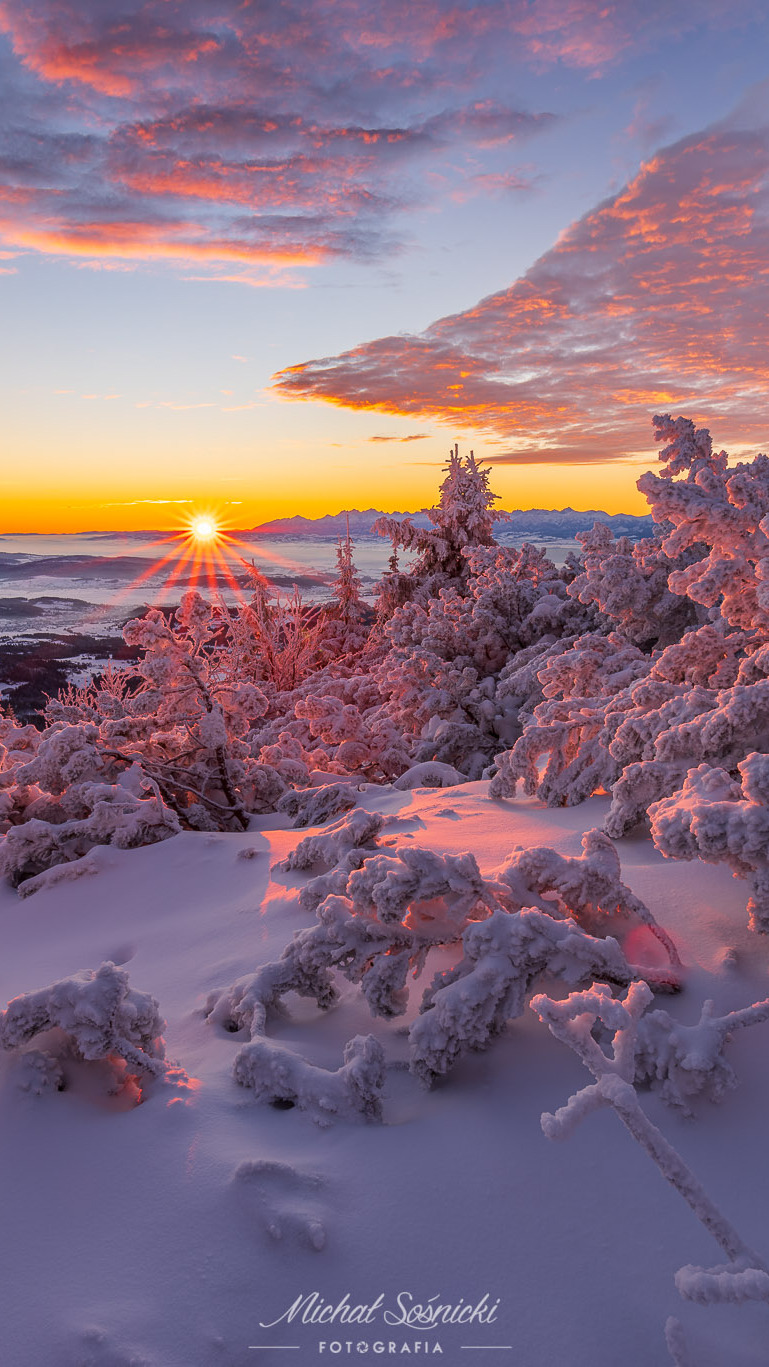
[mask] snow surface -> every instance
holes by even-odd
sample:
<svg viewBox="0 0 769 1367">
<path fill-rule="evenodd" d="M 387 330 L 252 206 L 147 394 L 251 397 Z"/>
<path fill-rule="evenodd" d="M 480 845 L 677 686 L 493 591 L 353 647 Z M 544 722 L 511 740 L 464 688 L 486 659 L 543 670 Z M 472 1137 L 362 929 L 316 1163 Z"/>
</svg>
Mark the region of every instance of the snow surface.
<svg viewBox="0 0 769 1367">
<path fill-rule="evenodd" d="M 316 923 L 297 897 L 313 872 L 284 865 L 297 845 L 323 828 L 291 829 L 281 815 L 256 819 L 245 834 L 186 833 L 133 851 L 100 846 L 88 853 L 89 877 L 60 880 L 23 901 L 11 887 L 0 887 L 2 1002 L 110 960 L 128 972 L 131 989 L 158 999 L 171 1077 L 141 1080 L 142 1102 L 117 1063 L 61 1056 L 66 1090 L 30 1085 L 40 1066 L 11 1052 L 0 1056 L 4 1311 L 0 1321 L 0 1362 L 11 1367 L 223 1367 L 376 1358 L 374 1344 L 396 1344 L 381 1360 L 413 1361 L 417 1355 L 460 1367 L 491 1361 L 522 1367 L 664 1367 L 666 1319 L 679 1319 L 696 1367 L 748 1367 L 769 1362 L 769 1308 L 761 1304 L 701 1305 L 681 1302 L 673 1275 L 687 1265 L 712 1267 L 720 1255 L 704 1229 L 609 1110 L 588 1116 L 564 1145 L 545 1140 L 539 1118 L 592 1080 L 578 1059 L 528 1010 L 482 1053 L 468 1055 L 429 1093 L 406 1070 L 406 1028 L 417 1013 L 418 990 L 404 1019 L 374 1020 L 358 987 L 339 976 L 340 1002 L 328 1013 L 293 995 L 268 1027 L 272 1039 L 318 1067 L 339 1070 L 345 1042 L 357 1034 L 375 1034 L 388 1062 L 382 1125 L 344 1119 L 321 1130 L 305 1112 L 262 1104 L 232 1077 L 233 1060 L 248 1038 L 204 1021 L 205 1000 L 281 953 L 293 933 Z M 743 887 L 723 865 L 666 862 L 645 836 L 617 840 L 623 879 L 673 937 L 686 967 L 683 992 L 663 1002 L 675 1020 L 694 1025 L 707 998 L 721 1015 L 769 996 L 769 942 L 746 928 Z M 639 1092 L 643 1107 L 751 1247 L 769 1257 L 769 1189 L 765 1179 L 769 1105 L 768 1025 L 739 1031 L 728 1053 L 740 1084 L 718 1105 L 697 1098 L 689 1121 L 653 1092 Z M 577 857 L 583 832 L 603 823 L 610 799 L 597 796 L 574 808 L 546 810 L 534 799 L 490 799 L 486 781 L 439 790 L 366 786 L 358 807 L 397 819 L 393 834 L 444 855 L 473 851 L 484 877 L 493 877 L 515 848 L 547 845 Z M 396 1309 L 398 1293 L 448 1304 L 500 1299 L 494 1323 L 427 1329 L 365 1325 L 280 1324 L 265 1330 L 297 1297 L 315 1293 L 334 1306 L 342 1299 Z M 438 949 L 423 974 L 424 987 L 449 956 Z"/>
</svg>

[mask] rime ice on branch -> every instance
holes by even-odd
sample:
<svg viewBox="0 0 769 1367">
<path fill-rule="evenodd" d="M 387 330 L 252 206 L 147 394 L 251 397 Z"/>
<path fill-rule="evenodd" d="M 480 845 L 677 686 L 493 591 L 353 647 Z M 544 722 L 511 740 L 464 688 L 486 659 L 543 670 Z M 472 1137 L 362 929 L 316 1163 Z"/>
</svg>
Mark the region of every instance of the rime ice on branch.
<svg viewBox="0 0 769 1367">
<path fill-rule="evenodd" d="M 631 1134 L 654 1161 L 667 1181 L 678 1191 L 727 1256 L 727 1264 L 708 1269 L 687 1266 L 676 1273 L 676 1285 L 682 1297 L 703 1303 L 769 1299 L 769 1276 L 761 1259 L 748 1247 L 720 1211 L 678 1153 L 643 1111 L 633 1084 L 639 1066 L 638 1055 L 641 1049 L 641 1073 L 648 1071 L 648 1052 L 661 1042 L 653 1025 L 644 1035 L 644 1011 L 652 996 L 646 982 L 631 983 L 622 1001 L 614 997 L 608 984 L 596 982 L 590 990 L 572 994 L 561 1002 L 542 995 L 533 998 L 530 1005 L 555 1037 L 572 1048 L 596 1080 L 575 1094 L 555 1114 L 542 1114 L 542 1128 L 548 1139 L 566 1139 L 589 1113 L 609 1105 Z M 696 1057 L 695 1051 L 678 1053 L 665 1048 L 657 1056 L 662 1069 L 674 1061 L 671 1083 L 675 1087 L 678 1070 Z M 593 1033 L 598 1022 L 613 1035 L 611 1053 L 605 1052 Z M 738 1022 L 743 1025 L 768 1018 L 767 1002 L 747 1010 L 756 1014 Z M 718 1049 L 711 1049 L 708 1064 L 701 1058 L 698 1069 L 701 1074 L 717 1068 Z M 712 1018 L 706 1018 L 695 1030 L 706 1033 Z"/>
</svg>

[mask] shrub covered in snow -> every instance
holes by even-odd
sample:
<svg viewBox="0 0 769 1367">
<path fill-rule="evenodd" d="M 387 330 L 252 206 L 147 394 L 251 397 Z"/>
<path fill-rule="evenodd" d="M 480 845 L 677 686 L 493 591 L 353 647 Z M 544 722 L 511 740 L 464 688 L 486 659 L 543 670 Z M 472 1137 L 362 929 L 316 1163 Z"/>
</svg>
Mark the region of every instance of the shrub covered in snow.
<svg viewBox="0 0 769 1367">
<path fill-rule="evenodd" d="M 292 1105 L 308 1112 L 318 1125 L 327 1126 L 337 1118 L 359 1118 L 370 1121 L 382 1120 L 381 1092 L 385 1075 L 385 1061 L 382 1047 L 374 1036 L 355 1036 L 345 1045 L 343 1065 L 337 1070 L 331 1071 L 312 1065 L 296 1054 L 270 1041 L 255 1039 L 239 1051 L 234 1067 L 235 1080 L 252 1090 L 258 1099 Z"/>
<path fill-rule="evenodd" d="M 349 784 L 335 783 L 305 789 L 289 791 L 279 800 L 278 809 L 292 818 L 294 826 L 300 828 L 308 826 L 322 824 L 339 816 L 342 812 L 350 810 L 355 804 L 357 798 L 354 790 Z"/>
<path fill-rule="evenodd" d="M 625 986 L 638 974 L 611 933 L 646 925 L 668 949 L 671 966 L 657 975 L 661 988 L 678 985 L 678 955 L 645 906 L 621 883 L 619 864 L 606 836 L 591 831 L 580 859 L 569 859 L 546 847 L 513 855 L 493 879 L 484 879 L 473 854 L 446 855 L 405 843 L 384 850 L 376 846 L 382 820 L 356 811 L 322 834 L 305 838 L 286 862 L 287 868 L 308 870 L 337 858 L 336 866 L 310 880 L 299 893 L 301 905 L 316 912 L 316 925 L 296 933 L 279 960 L 264 965 L 207 1001 L 207 1018 L 233 1032 L 248 1030 L 251 1038 L 235 1059 L 235 1077 L 262 1096 L 279 1097 L 279 1076 L 290 1100 L 300 1105 L 303 1086 L 318 1100 L 321 1080 L 331 1098 L 341 1084 L 309 1068 L 266 1035 L 269 1015 L 291 991 L 314 999 L 321 1010 L 333 1006 L 338 997 L 334 972 L 359 985 L 373 1015 L 387 1019 L 401 1017 L 409 1006 L 409 982 L 421 976 L 432 949 L 452 949 L 455 965 L 437 973 L 422 997 L 419 1016 L 409 1029 L 410 1068 L 428 1086 L 468 1051 L 482 1048 L 524 1009 L 527 994 L 542 975 L 555 976 L 571 987 L 599 976 Z"/>
<path fill-rule="evenodd" d="M 464 956 L 454 969 L 438 974 L 422 999 L 421 1015 L 410 1030 L 411 1068 L 427 1085 L 443 1074 L 468 1050 L 483 1048 L 510 1021 L 522 1015 L 529 990 L 542 974 L 551 974 L 570 986 L 593 980 L 596 974 L 625 986 L 633 975 L 615 939 L 594 939 L 567 920 L 560 920 L 531 908 L 512 914 L 497 909 L 488 919 L 467 928 L 463 936 Z"/>
<path fill-rule="evenodd" d="M 64 1032 L 77 1055 L 84 1060 L 97 1060 L 117 1056 L 142 1073 L 157 1076 L 166 1072 L 162 1034 L 164 1026 L 156 999 L 129 987 L 128 974 L 107 961 L 96 971 L 83 971 L 38 990 L 14 998 L 0 1014 L 0 1047 L 13 1051 L 38 1036 L 56 1028 Z"/>
<path fill-rule="evenodd" d="M 725 862 L 738 875 L 747 879 L 752 892 L 748 905 L 751 928 L 769 933 L 769 755 L 753 752 L 737 766 L 742 783 L 734 782 L 726 770 L 705 764 L 689 770 L 680 790 L 650 805 L 649 812 L 653 837 L 658 847 L 667 857 L 690 860 L 697 857 L 708 862 Z"/>
<path fill-rule="evenodd" d="M 498 876 L 495 889 L 510 910 L 535 905 L 548 913 L 573 917 L 582 928 L 596 934 L 619 933 L 644 925 L 666 950 L 673 982 L 677 971 L 682 965 L 671 937 L 657 923 L 648 908 L 622 881 L 619 857 L 610 839 L 598 829 L 585 832 L 581 842 L 583 854 L 577 858 L 561 855 L 549 847 L 533 847 L 514 853 L 503 866 Z M 646 969 L 647 979 L 654 975 L 653 970 Z"/>
<path fill-rule="evenodd" d="M 338 865 L 343 856 L 349 851 L 368 847 L 374 843 L 384 824 L 384 818 L 376 813 L 369 813 L 359 808 L 351 811 L 340 820 L 328 827 L 320 834 L 306 837 L 298 843 L 286 859 L 283 866 L 287 870 L 309 870 L 318 864 L 324 864 L 329 868 Z"/>
<path fill-rule="evenodd" d="M 648 1012 L 641 1018 L 638 1029 L 636 1056 L 636 1081 L 659 1085 L 664 1100 L 690 1114 L 690 1099 L 703 1095 L 714 1101 L 720 1101 L 727 1090 L 736 1085 L 736 1075 L 722 1054 L 734 1031 L 769 1020 L 769 999 L 718 1017 L 713 1001 L 703 1003 L 699 1023 L 691 1026 L 682 1025 L 663 1010 Z"/>
<path fill-rule="evenodd" d="M 181 828 L 177 815 L 163 803 L 156 785 L 148 780 L 143 786 L 144 792 L 137 796 L 124 781 L 115 784 L 83 783 L 68 791 L 59 806 L 59 821 L 29 816 L 22 824 L 11 826 L 0 844 L 0 873 L 16 885 L 23 884 L 29 891 L 35 877 L 57 865 L 77 861 L 96 845 L 112 845 L 124 850 L 150 844 L 177 833 Z M 83 813 L 67 820 L 67 810 Z"/>
</svg>

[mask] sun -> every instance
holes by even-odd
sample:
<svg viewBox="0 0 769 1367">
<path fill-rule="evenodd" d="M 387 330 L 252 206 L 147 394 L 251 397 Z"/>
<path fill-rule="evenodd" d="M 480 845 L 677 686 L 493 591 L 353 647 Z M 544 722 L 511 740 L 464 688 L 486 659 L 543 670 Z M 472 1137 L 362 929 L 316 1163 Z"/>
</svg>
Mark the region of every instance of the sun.
<svg viewBox="0 0 769 1367">
<path fill-rule="evenodd" d="M 209 516 L 202 515 L 194 518 L 191 524 L 191 532 L 195 540 L 204 542 L 214 540 L 218 534 L 218 527 L 214 520 Z"/>
<path fill-rule="evenodd" d="M 122 589 L 112 603 L 128 596 L 142 585 L 152 589 L 152 605 L 167 604 L 169 593 L 179 594 L 184 590 L 206 587 L 213 600 L 220 601 L 223 593 L 230 595 L 241 605 L 247 604 L 245 594 L 255 565 L 255 558 L 261 555 L 259 543 L 252 540 L 250 532 L 239 534 L 230 527 L 226 514 L 222 509 L 194 511 L 180 517 L 177 529 L 149 544 L 148 549 L 157 549 L 158 553 L 134 579 Z M 306 568 L 272 550 L 269 556 L 293 575 L 306 574 Z"/>
</svg>

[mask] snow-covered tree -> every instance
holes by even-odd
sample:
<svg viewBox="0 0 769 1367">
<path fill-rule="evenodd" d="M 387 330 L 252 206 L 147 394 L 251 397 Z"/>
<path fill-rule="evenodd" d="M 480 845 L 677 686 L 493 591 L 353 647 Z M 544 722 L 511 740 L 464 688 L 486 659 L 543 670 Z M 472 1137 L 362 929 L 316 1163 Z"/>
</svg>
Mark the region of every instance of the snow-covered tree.
<svg viewBox="0 0 769 1367">
<path fill-rule="evenodd" d="M 663 416 L 654 419 L 657 439 L 663 443 L 661 474 L 645 473 L 638 482 L 661 526 L 658 535 L 634 545 L 614 541 L 602 526 L 581 537 L 585 551 L 584 564 L 567 591 L 599 611 L 594 630 L 545 648 L 519 675 L 529 701 L 522 734 L 511 749 L 497 756 L 491 791 L 496 796 L 511 796 L 519 782 L 552 805 L 572 804 L 602 790 L 612 797 L 605 828 L 612 837 L 621 835 L 653 811 L 652 836 L 669 857 L 724 859 L 753 880 L 752 924 L 767 925 L 761 861 L 748 832 L 761 823 L 761 803 L 738 801 L 743 762 L 757 772 L 769 750 L 769 460 L 764 456 L 730 467 L 725 451 L 714 455 L 709 434 L 686 419 Z M 735 835 L 721 832 L 725 800 Z M 514 658 L 507 671 L 515 679 L 517 666 Z"/>
<path fill-rule="evenodd" d="M 367 607 L 361 595 L 361 581 L 354 562 L 353 545 L 350 536 L 348 514 L 345 538 L 338 538 L 336 553 L 337 574 L 333 587 L 333 597 L 328 611 L 329 625 L 337 622 L 340 629 L 338 635 L 332 632 L 335 652 L 343 654 L 358 650 L 365 644 L 368 633 L 364 624 L 369 614 Z"/>
<path fill-rule="evenodd" d="M 667 441 L 659 456 L 664 468 L 659 475 L 647 471 L 637 483 L 649 501 L 655 521 L 673 526 L 662 541 L 664 551 L 672 557 L 701 546 L 702 552 L 690 566 L 672 573 L 669 588 L 719 615 L 731 628 L 751 631 L 757 639 L 766 639 L 769 613 L 769 457 L 759 454 L 754 460 L 729 467 L 727 452 L 713 453 L 710 435 L 705 429 L 695 429 L 691 420 L 665 415 L 654 419 L 656 441 Z"/>
<path fill-rule="evenodd" d="M 238 680 L 251 682 L 261 688 L 270 684 L 277 692 L 291 691 L 317 668 L 323 659 L 324 620 L 319 608 L 304 604 L 298 589 L 282 601 L 255 567 L 250 568 L 253 591 L 250 601 L 240 603 L 233 615 L 228 614 L 221 658 L 222 673 L 233 683 Z"/>
<path fill-rule="evenodd" d="M 415 551 L 417 556 L 408 573 L 410 596 L 417 595 L 421 601 L 455 581 L 464 581 L 467 576 L 467 564 L 462 552 L 467 547 L 492 545 L 494 522 L 504 515 L 494 512 L 494 503 L 500 497 L 489 488 L 490 473 L 477 462 L 472 451 L 463 460 L 456 445 L 449 454 L 445 477 L 441 485 L 438 504 L 426 512 L 433 526 L 428 529 L 416 527 L 409 519 L 401 520 L 385 517 L 377 519 L 372 529 L 392 540 L 393 546 Z"/>
<path fill-rule="evenodd" d="M 435 760 L 457 767 L 470 778 L 479 778 L 502 743 L 511 743 L 519 732 L 519 700 L 511 690 L 498 687 L 509 662 L 544 638 L 550 645 L 567 630 L 584 630 L 595 620 L 593 610 L 575 605 L 567 595 L 568 578 L 541 552 L 526 544 L 521 550 L 499 547 L 475 547 L 464 552 L 468 575 L 465 586 L 445 588 L 424 603 L 415 600 L 404 605 L 393 615 L 383 634 L 390 647 L 373 669 L 389 715 L 403 734 L 412 738 L 413 762 Z"/>
<path fill-rule="evenodd" d="M 647 650 L 677 641 L 688 627 L 696 624 L 704 615 L 690 599 L 674 592 L 669 586 L 669 575 L 696 556 L 699 549 L 687 547 L 675 560 L 665 554 L 662 536 L 631 542 L 626 536 L 615 540 L 607 523 L 597 522 L 590 531 L 577 533 L 576 538 L 583 547 L 583 566 L 568 589 L 568 593 L 583 603 L 595 605 L 612 627 L 619 628 L 625 638 Z"/>
</svg>

